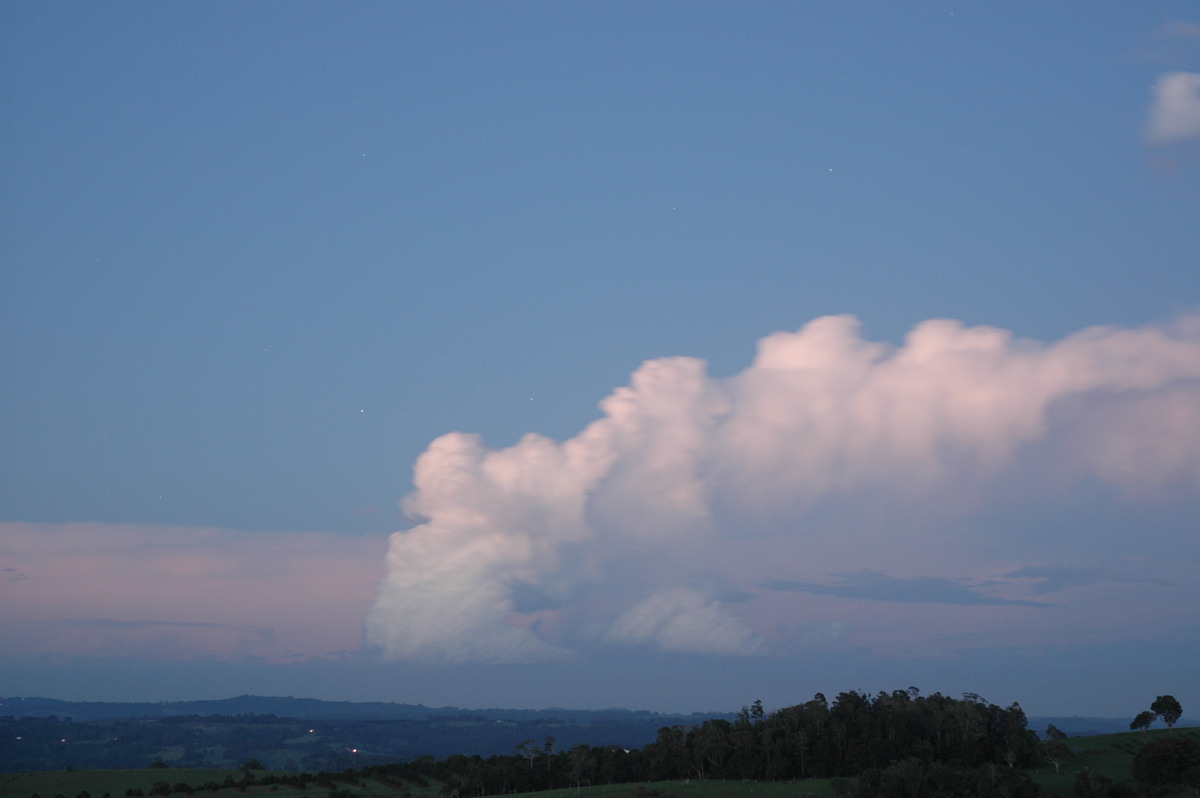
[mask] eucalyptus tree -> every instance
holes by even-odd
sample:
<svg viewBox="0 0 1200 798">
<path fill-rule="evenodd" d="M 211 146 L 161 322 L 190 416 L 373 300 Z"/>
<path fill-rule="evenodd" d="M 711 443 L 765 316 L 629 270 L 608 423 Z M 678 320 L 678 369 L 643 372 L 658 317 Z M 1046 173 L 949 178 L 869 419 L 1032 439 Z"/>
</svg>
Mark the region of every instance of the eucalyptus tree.
<svg viewBox="0 0 1200 798">
<path fill-rule="evenodd" d="M 1161 717 L 1170 731 L 1181 716 L 1182 712 L 1181 706 L 1178 700 L 1172 695 L 1159 695 L 1151 705 L 1150 709 L 1156 716 Z"/>
</svg>

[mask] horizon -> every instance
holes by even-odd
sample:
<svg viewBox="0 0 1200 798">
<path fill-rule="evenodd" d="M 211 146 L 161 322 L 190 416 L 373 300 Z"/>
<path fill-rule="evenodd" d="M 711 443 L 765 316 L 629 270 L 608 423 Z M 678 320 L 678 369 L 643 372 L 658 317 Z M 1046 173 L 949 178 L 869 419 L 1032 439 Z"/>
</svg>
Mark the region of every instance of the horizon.
<svg viewBox="0 0 1200 798">
<path fill-rule="evenodd" d="M 435 711 L 458 710 L 472 712 L 526 712 L 543 714 L 558 711 L 585 713 L 623 712 L 681 718 L 700 716 L 704 717 L 735 716 L 739 710 L 682 712 L 658 712 L 651 710 L 617 706 L 586 709 L 562 706 L 531 707 L 442 705 L 432 706 L 394 701 L 336 701 L 298 696 L 242 694 L 223 698 L 161 701 L 111 701 L 62 699 L 46 696 L 0 696 L 0 707 L 7 706 L 2 702 L 11 700 L 32 701 L 45 701 L 67 704 L 82 704 L 152 705 L 159 706 L 176 704 L 225 703 L 247 699 L 269 701 L 285 701 L 364 705 L 380 704 L 390 706 L 425 709 Z M 1124 722 L 1126 717 L 1120 716 L 1032 714 L 1025 712 L 1031 724 L 1033 720 L 1066 720 Z M 1200 726 L 1200 720 L 1183 715 L 1173 724 L 1174 728 L 1191 728 Z M 1161 718 L 1155 717 L 1147 728 L 1152 730 L 1167 728 Z M 767 715 L 804 702 L 799 701 L 795 704 L 773 707 L 763 706 Z M 934 691 L 928 694 L 922 693 L 921 698 L 938 693 Z M 873 698 L 877 693 L 864 693 L 869 698 Z"/>
<path fill-rule="evenodd" d="M 1164 692 L 1197 706 L 1200 651 L 1200 233 L 1200 17 L 1193 3 L 980 6 L 754 2 L 392 4 L 132 2 L 112 7 L 72 1 L 0 5 L 0 92 L 5 98 L 0 193 L 0 682 L 15 693 L 148 700 L 279 691 L 322 699 L 696 711 L 918 685 L 1056 716 L 1133 714 Z"/>
</svg>

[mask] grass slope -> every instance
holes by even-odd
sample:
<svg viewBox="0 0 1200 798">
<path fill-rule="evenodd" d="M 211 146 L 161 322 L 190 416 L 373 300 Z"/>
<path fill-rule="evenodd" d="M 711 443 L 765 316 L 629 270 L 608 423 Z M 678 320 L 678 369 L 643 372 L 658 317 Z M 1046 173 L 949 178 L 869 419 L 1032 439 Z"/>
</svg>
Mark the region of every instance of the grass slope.
<svg viewBox="0 0 1200 798">
<path fill-rule="evenodd" d="M 74 798 L 85 790 L 93 798 L 100 798 L 107 792 L 114 798 L 124 798 L 127 789 L 140 789 L 148 796 L 154 783 L 164 780 L 173 786 L 178 783 L 201 784 L 211 781 L 222 782 L 228 774 L 240 779 L 242 772 L 217 769 L 150 768 L 146 769 L 128 769 L 65 771 L 49 771 L 9 774 L 0 774 L 0 795 L 4 798 L 28 798 L 35 793 L 44 798 L 51 798 L 60 794 L 69 798 Z M 236 795 L 235 791 L 229 790 L 229 795 Z"/>
<path fill-rule="evenodd" d="M 1093 774 L 1105 776 L 1115 782 L 1132 780 L 1131 770 L 1134 757 L 1142 744 L 1149 740 L 1164 738 L 1171 734 L 1185 736 L 1200 741 L 1200 728 L 1176 728 L 1172 731 L 1163 729 L 1146 732 L 1131 732 L 1070 738 L 1064 741 L 1073 751 L 1072 757 L 1061 763 L 1058 773 L 1050 762 L 1029 773 L 1047 794 L 1054 793 L 1064 796 L 1074 795 L 1074 782 L 1076 774 L 1086 768 Z M 1171 795 L 1193 795 L 1190 790 L 1181 789 Z"/>
<path fill-rule="evenodd" d="M 86 790 L 92 798 L 101 798 L 106 792 L 113 798 L 124 798 L 127 788 L 141 789 L 148 797 L 154 782 L 165 781 L 173 785 L 180 782 L 196 785 L 214 781 L 220 784 L 228 775 L 240 780 L 242 771 L 211 769 L 139 769 L 127 770 L 56 771 L 0 775 L 0 798 L 28 798 L 35 794 L 45 798 L 61 795 L 67 798 L 74 798 Z M 662 798 L 824 798 L 834 794 L 828 779 L 797 782 L 746 782 L 731 780 L 650 783 L 643 786 Z M 329 787 L 310 784 L 306 791 L 283 785 L 249 785 L 243 793 L 234 787 L 214 792 L 197 790 L 192 798 L 327 798 Z M 634 784 L 616 784 L 577 788 L 563 788 L 533 793 L 516 794 L 515 798 L 631 798 L 639 786 Z M 401 794 L 395 787 L 367 779 L 359 779 L 354 785 L 337 781 L 336 790 L 348 789 L 356 796 L 395 796 Z M 441 785 L 435 783 L 423 788 L 409 785 L 408 791 L 413 798 L 441 798 Z"/>
</svg>

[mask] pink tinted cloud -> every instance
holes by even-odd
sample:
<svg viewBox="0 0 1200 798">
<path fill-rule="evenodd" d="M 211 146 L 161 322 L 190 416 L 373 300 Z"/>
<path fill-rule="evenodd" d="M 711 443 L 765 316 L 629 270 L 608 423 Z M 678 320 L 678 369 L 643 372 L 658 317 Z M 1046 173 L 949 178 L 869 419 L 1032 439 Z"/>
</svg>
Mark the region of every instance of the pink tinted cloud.
<svg viewBox="0 0 1200 798">
<path fill-rule="evenodd" d="M 252 533 L 221 529 L 135 526 L 93 523 L 57 524 L 0 523 L 0 614 L 7 632 L 0 640 L 0 654 L 41 653 L 172 658 L 213 657 L 309 658 L 360 647 L 362 619 L 371 601 L 374 584 L 382 574 L 383 541 L 318 533 Z"/>
<path fill-rule="evenodd" d="M 1194 501 L 1200 494 L 1200 322 L 1190 317 L 1166 327 L 1088 329 L 1051 344 L 1021 339 L 1004 330 L 933 319 L 916 325 L 900 347 L 864 340 L 854 318 L 837 315 L 762 339 L 754 362 L 740 374 L 718 380 L 695 358 L 671 357 L 647 362 L 600 404 L 603 416 L 563 443 L 530 434 L 508 449 L 488 450 L 476 436 L 452 433 L 435 440 L 415 464 L 415 491 L 404 503 L 419 525 L 391 536 L 386 574 L 367 620 L 368 641 L 390 658 L 441 662 L 534 660 L 567 657 L 593 646 L 636 646 L 724 655 L 761 654 L 812 641 L 966 645 L 1026 629 L 1021 639 L 1091 633 L 1086 602 L 1066 611 L 1030 595 L 1035 584 L 1002 576 L 1022 566 L 1056 565 L 1067 549 L 1053 519 L 1071 516 L 1080 486 L 1102 485 L 1104 496 L 1147 502 Z M 1125 551 L 1150 538 L 1117 531 L 1106 546 Z M 1158 597 L 1120 583 L 1143 614 Z M 1176 542 L 1185 530 L 1160 525 L 1153 535 Z M 1020 512 L 1038 501 L 1051 510 L 1040 519 Z M 1089 588 L 1077 585 L 1061 595 L 1072 600 Z M 1100 553 L 1084 547 L 1077 559 L 1085 563 Z M 1174 587 L 1174 600 L 1188 598 L 1187 587 Z M 553 617 L 553 636 L 539 631 Z"/>
</svg>

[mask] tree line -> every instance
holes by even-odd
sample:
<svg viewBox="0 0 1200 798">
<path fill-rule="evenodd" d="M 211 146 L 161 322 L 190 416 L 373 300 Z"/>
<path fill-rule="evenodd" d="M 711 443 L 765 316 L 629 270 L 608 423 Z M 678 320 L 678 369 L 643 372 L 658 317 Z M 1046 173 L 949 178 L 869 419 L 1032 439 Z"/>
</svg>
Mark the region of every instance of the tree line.
<svg viewBox="0 0 1200 798">
<path fill-rule="evenodd" d="M 958 700 L 938 693 L 923 697 L 915 687 L 871 696 L 855 691 L 839 693 L 831 702 L 819 692 L 808 702 L 765 714 L 760 701 L 742 710 L 734 722 L 714 719 L 687 730 L 678 726 L 661 729 L 657 740 L 643 750 L 652 776 L 659 778 L 782 779 L 850 776 L 908 758 L 958 763 L 969 768 L 995 762 L 1011 769 L 1027 768 L 1036 761 L 1038 736 L 1026 728 L 1026 715 L 1017 703 L 1002 708 L 970 692 Z"/>
<path fill-rule="evenodd" d="M 956 699 L 937 693 L 923 697 L 915 687 L 872 696 L 855 691 L 840 693 L 831 701 L 819 692 L 808 702 L 767 713 L 759 700 L 741 710 L 733 720 L 709 719 L 695 725 L 662 726 L 655 740 L 641 749 L 580 745 L 564 750 L 556 749 L 553 736 L 540 743 L 527 739 L 517 745 L 512 754 L 488 757 L 456 755 L 439 761 L 426 756 L 409 762 L 361 768 L 359 774 L 408 781 L 434 779 L 446 785 L 445 794 L 457 798 L 601 784 L 704 780 L 778 781 L 811 778 L 842 778 L 845 794 L 907 795 L 914 784 L 924 785 L 926 795 L 1036 796 L 1037 788 L 1023 771 L 1038 762 L 1038 736 L 1026 727 L 1026 715 L 1017 703 L 1001 708 L 972 693 Z"/>
</svg>

